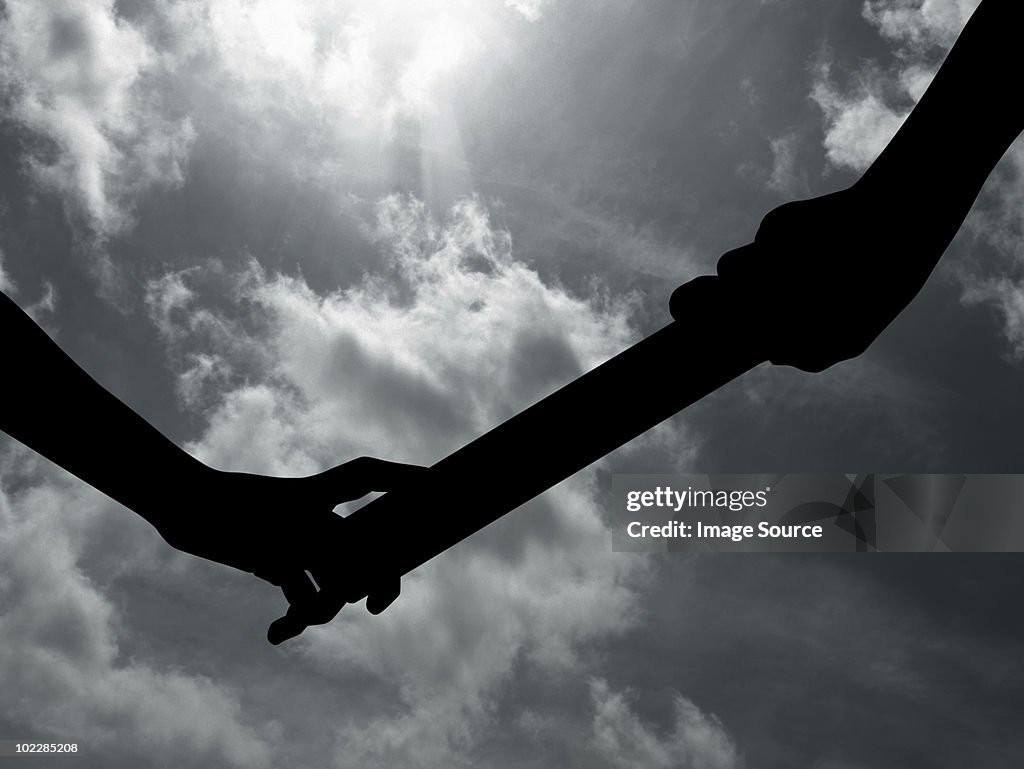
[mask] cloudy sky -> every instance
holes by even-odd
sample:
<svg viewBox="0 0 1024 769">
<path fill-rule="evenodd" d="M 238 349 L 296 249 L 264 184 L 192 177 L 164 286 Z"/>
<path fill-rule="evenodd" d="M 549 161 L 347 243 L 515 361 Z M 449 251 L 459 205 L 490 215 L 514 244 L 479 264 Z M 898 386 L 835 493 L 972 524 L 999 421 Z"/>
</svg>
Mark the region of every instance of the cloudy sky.
<svg viewBox="0 0 1024 769">
<path fill-rule="evenodd" d="M 670 291 L 752 237 L 761 216 L 779 203 L 846 187 L 875 157 L 922 91 L 978 0 L 94 0 L 5 0 L 0 28 L 0 285 L 97 379 L 193 454 L 221 469 L 304 475 L 363 454 L 429 464 L 665 323 Z M 284 601 L 270 585 L 169 549 L 145 522 L 9 440 L 0 446 L 0 739 L 78 741 L 81 753 L 36 765 L 127 767 L 615 767 L 704 769 L 1019 766 L 1022 754 L 1024 562 L 1014 556 L 657 556 L 612 552 L 606 505 L 612 472 L 1018 472 L 1024 413 L 1024 144 L 1009 153 L 929 286 L 865 356 L 817 376 L 763 366 L 408 577 L 401 599 L 380 618 L 350 606 L 331 624 L 275 648 L 263 636 Z"/>
</svg>

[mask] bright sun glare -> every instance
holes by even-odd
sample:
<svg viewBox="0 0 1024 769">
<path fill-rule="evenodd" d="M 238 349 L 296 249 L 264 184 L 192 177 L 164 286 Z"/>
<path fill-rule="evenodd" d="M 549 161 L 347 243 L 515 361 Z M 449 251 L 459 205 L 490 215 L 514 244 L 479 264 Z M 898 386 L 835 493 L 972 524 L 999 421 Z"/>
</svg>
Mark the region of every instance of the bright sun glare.
<svg viewBox="0 0 1024 769">
<path fill-rule="evenodd" d="M 314 105 L 350 131 L 355 127 L 396 145 L 391 151 L 409 154 L 411 141 L 418 142 L 419 162 L 427 191 L 441 188 L 466 190 L 464 180 L 439 178 L 445 174 L 464 175 L 465 162 L 457 124 L 449 102 L 463 78 L 474 77 L 484 57 L 492 55 L 502 46 L 511 21 L 524 22 L 524 12 L 517 13 L 498 0 L 355 0 L 327 2 L 320 0 L 227 0 L 214 11 L 232 32 L 229 48 L 234 51 L 238 69 L 248 78 L 276 82 L 287 99 Z M 381 162 L 382 170 L 397 164 Z"/>
</svg>

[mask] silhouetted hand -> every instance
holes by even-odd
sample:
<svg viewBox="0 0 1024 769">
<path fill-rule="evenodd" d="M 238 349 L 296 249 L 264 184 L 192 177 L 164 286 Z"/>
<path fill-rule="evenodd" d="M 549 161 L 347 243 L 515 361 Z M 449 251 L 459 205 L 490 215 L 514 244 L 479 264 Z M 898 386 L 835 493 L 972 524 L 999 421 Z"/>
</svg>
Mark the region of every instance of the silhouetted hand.
<svg viewBox="0 0 1024 769">
<path fill-rule="evenodd" d="M 0 429 L 106 494 L 150 522 L 175 548 L 255 574 L 282 588 L 289 603 L 288 613 L 271 625 L 267 638 L 274 644 L 299 634 L 308 625 L 329 622 L 345 603 L 367 598 L 367 609 L 374 613 L 382 612 L 400 592 L 400 575 L 375 545 L 345 536 L 351 525 L 332 511 L 337 504 L 361 497 L 372 490 L 393 491 L 422 476 L 423 468 L 364 457 L 308 478 L 274 478 L 213 470 L 180 448 L 81 369 L 47 334 L 6 295 L 0 293 L 0 318 L 7 368 L 0 377 Z"/>
<path fill-rule="evenodd" d="M 677 289 L 670 302 L 673 316 L 682 317 L 684 307 L 694 306 L 700 315 L 707 308 L 724 303 L 737 319 L 733 337 L 750 343 L 754 355 L 810 371 L 820 371 L 840 361 L 859 355 L 914 298 L 964 221 L 990 173 L 1024 127 L 1024 100 L 1007 96 L 1004 80 L 991 74 L 1019 70 L 1019 36 L 1024 17 L 1024 3 L 1007 0 L 985 0 L 978 7 L 915 108 L 886 147 L 853 187 L 826 196 L 779 206 L 764 218 L 752 244 L 723 255 L 718 264 L 719 279 L 699 279 Z M 715 322 L 734 323 L 727 313 L 717 313 Z"/>
<path fill-rule="evenodd" d="M 765 215 L 752 243 L 724 254 L 718 262 L 715 295 L 729 304 L 753 344 L 770 362 L 816 372 L 862 353 L 918 293 L 957 229 L 931 223 L 921 201 L 895 199 L 888 193 L 859 184 L 844 190 L 813 199 L 784 204 Z M 669 304 L 673 315 L 678 317 L 695 289 L 686 284 L 675 291 Z"/>
<path fill-rule="evenodd" d="M 307 626 L 329 622 L 346 603 L 360 599 L 359 586 L 370 585 L 366 609 L 377 615 L 399 596 L 400 575 L 375 572 L 379 567 L 365 558 L 369 543 L 352 543 L 346 536 L 345 519 L 332 511 L 337 504 L 359 498 L 372 491 L 393 491 L 421 477 L 424 468 L 362 457 L 316 475 L 303 478 L 278 478 L 211 470 L 199 484 L 183 489 L 193 501 L 190 509 L 164 509 L 156 526 L 167 542 L 180 550 L 246 571 L 282 588 L 289 605 L 288 612 L 269 627 L 268 640 L 275 645 L 302 632 Z"/>
</svg>

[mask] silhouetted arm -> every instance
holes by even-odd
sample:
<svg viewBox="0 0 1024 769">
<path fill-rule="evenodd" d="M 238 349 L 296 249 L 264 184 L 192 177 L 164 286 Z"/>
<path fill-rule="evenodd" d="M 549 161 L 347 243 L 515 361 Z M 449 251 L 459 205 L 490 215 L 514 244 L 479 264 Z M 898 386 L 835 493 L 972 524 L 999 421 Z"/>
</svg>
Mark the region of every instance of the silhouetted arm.
<svg viewBox="0 0 1024 769">
<path fill-rule="evenodd" d="M 974 13 L 925 94 L 883 153 L 851 188 L 818 198 L 786 204 L 765 215 L 753 243 L 723 255 L 717 267 L 725 288 L 756 322 L 750 323 L 749 334 L 772 362 L 817 371 L 860 354 L 914 298 L 961 226 L 990 173 L 1024 127 L 1024 100 L 1020 95 L 1021 69 L 1020 39 L 1024 29 L 1024 4 L 1018 0 L 985 0 Z M 670 309 L 677 318 L 693 290 L 686 284 L 674 293 Z"/>
<path fill-rule="evenodd" d="M 1024 126 L 1018 85 L 1021 72 L 1018 38 L 1024 31 L 1021 0 L 984 0 L 919 105 L 871 169 L 850 189 L 812 200 L 786 204 L 765 217 L 754 243 L 721 257 L 718 276 L 703 276 L 677 289 L 670 301 L 674 322 L 432 466 L 422 487 L 385 495 L 347 518 L 358 541 L 387 542 L 385 553 L 399 573 L 409 571 L 764 360 L 818 370 L 860 353 L 916 295 L 965 217 L 989 173 Z M 403 521 L 401 537 L 391 536 L 397 516 L 413 506 L 429 514 Z M 365 588 L 353 582 L 349 600 L 356 600 Z"/>
<path fill-rule="evenodd" d="M 955 234 L 992 170 L 1024 128 L 1024 101 L 1021 97 L 1022 52 L 1021 47 L 1024 30 L 1024 5 L 1017 0 L 984 0 L 973 14 L 931 84 L 897 134 L 856 185 L 871 189 L 871 193 L 898 205 L 908 197 L 925 200 L 931 217 L 918 223 L 928 231 L 942 231 L 947 241 Z"/>
<path fill-rule="evenodd" d="M 346 534 L 343 519 L 333 513 L 334 506 L 376 490 L 389 490 L 419 475 L 422 469 L 363 457 L 309 478 L 274 478 L 214 470 L 182 450 L 91 378 L 8 297 L 0 293 L 0 332 L 3 340 L 4 372 L 0 379 L 0 429 L 148 520 L 173 547 L 252 573 L 282 588 L 291 606 L 287 615 L 272 626 L 271 640 L 277 642 L 300 632 L 304 626 L 329 621 L 344 604 L 338 591 L 337 547 Z M 377 588 L 367 608 L 378 613 L 398 594 L 397 578 L 364 574 Z M 318 582 L 319 593 L 304 572 L 308 570 Z"/>
<path fill-rule="evenodd" d="M 9 297 L 0 294 L 0 326 L 2 330 L 5 373 L 0 382 L 0 429 L 147 519 L 159 529 L 185 500 L 180 497 L 184 490 L 207 485 L 215 473 L 178 447 L 98 384 L 68 356 Z"/>
</svg>

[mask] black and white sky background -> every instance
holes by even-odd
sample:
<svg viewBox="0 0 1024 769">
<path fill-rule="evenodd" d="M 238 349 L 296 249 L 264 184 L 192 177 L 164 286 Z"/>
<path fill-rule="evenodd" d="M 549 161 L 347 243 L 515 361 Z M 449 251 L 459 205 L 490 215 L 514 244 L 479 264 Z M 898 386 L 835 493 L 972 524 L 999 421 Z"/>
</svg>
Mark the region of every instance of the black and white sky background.
<svg viewBox="0 0 1024 769">
<path fill-rule="evenodd" d="M 762 215 L 781 202 L 845 187 L 873 160 L 922 90 L 978 0 L 229 0 L 5 0 L 0 30 L 0 282 L 91 374 L 192 453 L 220 468 L 288 475 L 310 473 L 362 454 L 429 464 L 666 322 L 669 292 L 751 238 Z M 1019 767 L 1023 756 L 1024 561 L 1014 556 L 651 556 L 611 552 L 606 506 L 612 472 L 1021 472 L 1024 421 L 1024 144 L 1007 156 L 927 289 L 865 356 L 817 376 L 762 367 L 408 577 L 400 601 L 376 619 L 360 607 L 278 649 L 262 640 L 283 602 L 275 588 L 169 549 L 143 521 L 7 439 L 0 446 L 0 739 L 77 739 L 82 754 L 36 765 L 231 767 L 636 767 L 640 769 Z M 680 357 L 640 376 L 683 376 L 696 361 Z M 1022 73 L 993 72 L 1013 99 Z"/>
</svg>

